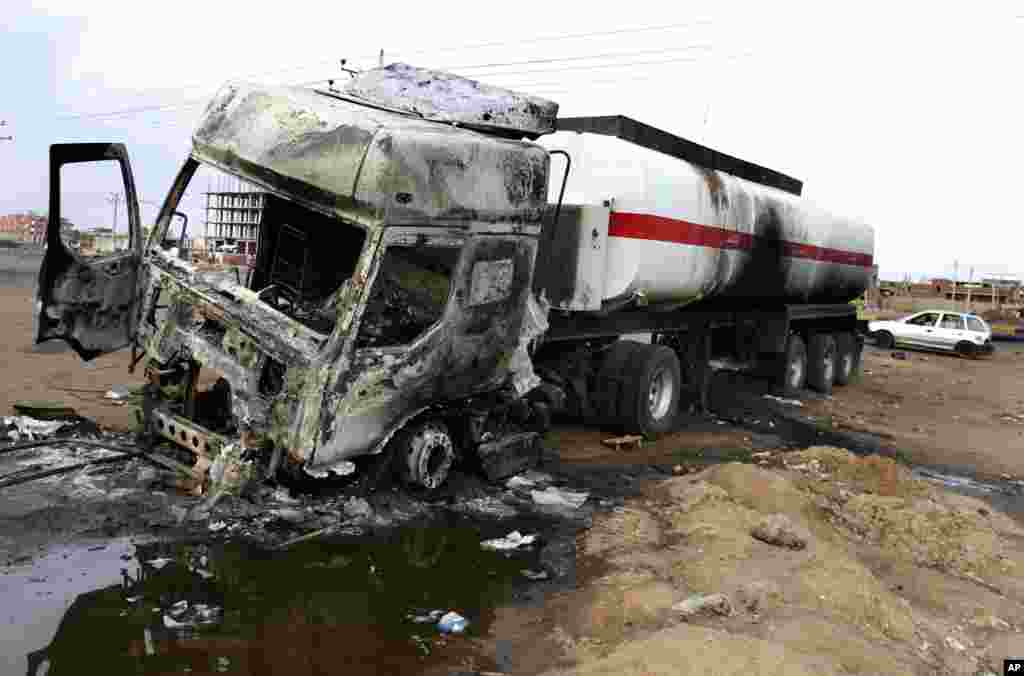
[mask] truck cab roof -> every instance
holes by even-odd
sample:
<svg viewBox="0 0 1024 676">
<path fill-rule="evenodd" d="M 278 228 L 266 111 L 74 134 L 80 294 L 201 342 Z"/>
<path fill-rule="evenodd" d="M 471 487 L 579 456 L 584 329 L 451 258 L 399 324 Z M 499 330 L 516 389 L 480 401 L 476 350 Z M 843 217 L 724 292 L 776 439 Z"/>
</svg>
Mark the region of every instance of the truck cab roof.
<svg viewBox="0 0 1024 676">
<path fill-rule="evenodd" d="M 534 224 L 541 222 L 546 206 L 549 160 L 547 151 L 538 145 L 462 128 L 445 121 L 431 121 L 408 111 L 391 109 L 338 92 L 292 87 L 266 87 L 232 81 L 223 87 L 209 104 L 193 136 L 193 157 L 245 178 L 269 190 L 369 227 L 384 223 L 426 225 L 460 224 L 475 221 Z"/>
</svg>

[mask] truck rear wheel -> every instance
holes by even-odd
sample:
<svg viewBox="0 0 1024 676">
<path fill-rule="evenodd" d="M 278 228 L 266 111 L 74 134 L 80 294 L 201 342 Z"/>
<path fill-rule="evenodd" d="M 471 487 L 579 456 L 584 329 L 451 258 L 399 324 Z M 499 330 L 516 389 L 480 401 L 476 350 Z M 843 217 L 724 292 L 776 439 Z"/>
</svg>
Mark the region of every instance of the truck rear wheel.
<svg viewBox="0 0 1024 676">
<path fill-rule="evenodd" d="M 811 388 L 824 394 L 831 394 L 835 379 L 837 354 L 836 342 L 831 334 L 823 333 L 817 333 L 810 336 L 808 355 L 807 380 Z"/>
<path fill-rule="evenodd" d="M 796 334 L 791 334 L 787 341 L 785 356 L 781 378 L 781 388 L 786 396 L 797 396 L 807 383 L 808 360 L 806 346 L 802 338 Z"/>
<path fill-rule="evenodd" d="M 666 346 L 643 344 L 626 340 L 612 345 L 602 367 L 600 376 L 601 390 L 598 396 L 602 402 L 601 411 L 613 425 L 625 432 L 654 436 L 671 430 L 677 416 L 682 385 L 679 360 L 674 351 Z"/>
<path fill-rule="evenodd" d="M 857 376 L 860 369 L 860 351 L 852 333 L 846 332 L 840 332 L 833 335 L 836 345 L 836 356 L 835 383 L 840 386 L 850 384 Z"/>
<path fill-rule="evenodd" d="M 626 379 L 619 405 L 619 417 L 628 431 L 650 436 L 655 436 L 670 431 L 676 419 L 681 392 L 681 377 L 679 360 L 674 351 L 667 347 L 654 345 L 641 345 L 641 349 L 635 352 L 628 371 L 623 375 Z"/>
</svg>

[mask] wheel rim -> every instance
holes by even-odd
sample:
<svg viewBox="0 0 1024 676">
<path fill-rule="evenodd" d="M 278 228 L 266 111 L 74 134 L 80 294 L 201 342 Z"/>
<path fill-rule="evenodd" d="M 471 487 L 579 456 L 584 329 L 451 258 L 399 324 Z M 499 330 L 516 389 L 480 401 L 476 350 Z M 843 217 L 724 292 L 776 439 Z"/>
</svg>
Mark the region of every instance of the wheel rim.
<svg viewBox="0 0 1024 676">
<path fill-rule="evenodd" d="M 430 425 L 423 428 L 417 435 L 412 444 L 413 450 L 408 459 L 411 477 L 414 482 L 428 489 L 434 489 L 441 485 L 447 477 L 450 468 L 454 460 L 454 450 L 450 436 L 440 428 Z"/>
<path fill-rule="evenodd" d="M 651 417 L 656 420 L 664 418 L 668 413 L 671 406 L 673 395 L 673 385 L 672 380 L 665 368 L 658 370 L 651 379 L 649 387 L 648 398 L 648 406 Z"/>
<path fill-rule="evenodd" d="M 803 361 L 799 359 L 792 359 L 789 364 L 788 370 L 790 387 L 794 389 L 800 387 L 804 373 Z"/>
</svg>

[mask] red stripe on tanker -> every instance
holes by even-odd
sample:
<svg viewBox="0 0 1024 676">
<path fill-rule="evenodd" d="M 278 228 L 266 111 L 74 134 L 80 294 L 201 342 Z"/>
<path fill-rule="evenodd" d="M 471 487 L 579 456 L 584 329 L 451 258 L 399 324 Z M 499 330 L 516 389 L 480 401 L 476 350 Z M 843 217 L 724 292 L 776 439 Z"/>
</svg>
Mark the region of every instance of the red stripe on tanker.
<svg viewBox="0 0 1024 676">
<path fill-rule="evenodd" d="M 609 217 L 609 237 L 643 239 L 724 249 L 752 250 L 757 236 L 748 233 L 738 232 L 718 227 L 699 224 L 683 220 L 648 214 L 620 212 L 612 212 Z M 873 264 L 872 255 L 839 249 L 782 240 L 782 256 L 825 262 L 858 266 L 870 268 Z"/>
</svg>

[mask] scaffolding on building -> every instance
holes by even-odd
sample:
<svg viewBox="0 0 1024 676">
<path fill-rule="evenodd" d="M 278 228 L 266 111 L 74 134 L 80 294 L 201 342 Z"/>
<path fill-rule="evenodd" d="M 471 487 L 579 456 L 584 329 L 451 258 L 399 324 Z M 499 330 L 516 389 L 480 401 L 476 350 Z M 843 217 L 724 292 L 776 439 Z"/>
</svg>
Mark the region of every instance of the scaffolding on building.
<svg viewBox="0 0 1024 676">
<path fill-rule="evenodd" d="M 211 191 L 206 193 L 206 219 L 204 237 L 207 251 L 213 253 L 228 249 L 235 253 L 251 257 L 256 257 L 260 224 L 263 210 L 266 203 L 266 193 L 259 191 Z"/>
</svg>

